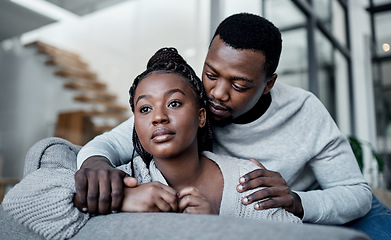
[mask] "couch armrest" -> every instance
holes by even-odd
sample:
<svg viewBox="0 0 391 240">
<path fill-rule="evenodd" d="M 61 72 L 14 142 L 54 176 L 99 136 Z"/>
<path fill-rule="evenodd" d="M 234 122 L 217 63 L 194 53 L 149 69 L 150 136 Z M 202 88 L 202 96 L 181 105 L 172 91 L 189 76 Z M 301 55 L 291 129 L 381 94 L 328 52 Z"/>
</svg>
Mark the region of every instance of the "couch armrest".
<svg viewBox="0 0 391 240">
<path fill-rule="evenodd" d="M 74 240 L 97 239 L 223 239 L 227 240 L 234 239 L 272 239 L 276 240 L 283 239 L 311 239 L 326 240 L 332 239 L 339 240 L 359 239 L 370 240 L 368 236 L 360 232 L 341 227 L 306 224 L 277 223 L 237 218 L 212 215 L 198 215 L 167 213 L 119 213 L 109 215 L 93 217 L 86 224 L 72 239 Z M 44 238 L 19 224 L 0 207 L 0 239 L 15 240 L 20 239 L 41 240 Z"/>
</svg>

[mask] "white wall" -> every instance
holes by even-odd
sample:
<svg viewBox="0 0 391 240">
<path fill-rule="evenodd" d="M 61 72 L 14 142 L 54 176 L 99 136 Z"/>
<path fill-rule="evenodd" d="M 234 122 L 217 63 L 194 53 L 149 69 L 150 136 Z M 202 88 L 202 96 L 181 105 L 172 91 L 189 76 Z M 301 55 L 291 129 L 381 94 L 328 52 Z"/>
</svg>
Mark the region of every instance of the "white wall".
<svg viewBox="0 0 391 240">
<path fill-rule="evenodd" d="M 91 69 L 97 72 L 101 81 L 108 83 L 109 91 L 118 95 L 118 103 L 128 106 L 128 90 L 135 76 L 144 70 L 148 59 L 161 47 L 170 46 L 175 46 L 200 75 L 209 42 L 209 20 L 210 4 L 209 0 L 177 0 L 134 0 L 122 3 L 79 19 L 71 20 L 53 24 L 22 36 L 21 41 L 25 43 L 35 40 L 40 40 L 61 48 L 78 53 L 84 60 L 90 64 Z M 53 136 L 54 128 L 58 112 L 65 109 L 74 108 L 81 108 L 80 104 L 72 102 L 72 92 L 62 89 L 63 80 L 53 76 L 53 68 L 44 66 L 44 56 L 36 56 L 34 49 L 22 47 L 19 38 L 1 43 L 3 47 L 0 53 L 1 100 L 0 111 L 0 156 L 4 159 L 2 176 L 9 177 L 21 178 L 25 155 L 28 149 L 39 140 L 46 137 Z"/>
</svg>

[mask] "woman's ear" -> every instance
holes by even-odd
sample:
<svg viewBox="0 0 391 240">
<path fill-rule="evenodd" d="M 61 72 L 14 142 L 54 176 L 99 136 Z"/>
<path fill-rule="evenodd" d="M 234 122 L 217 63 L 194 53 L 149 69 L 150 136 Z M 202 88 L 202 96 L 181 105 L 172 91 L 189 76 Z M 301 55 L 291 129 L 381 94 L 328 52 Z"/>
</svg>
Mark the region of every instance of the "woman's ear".
<svg viewBox="0 0 391 240">
<path fill-rule="evenodd" d="M 205 126 L 206 122 L 206 112 L 205 108 L 200 108 L 199 113 L 199 127 L 201 128 Z"/>
</svg>

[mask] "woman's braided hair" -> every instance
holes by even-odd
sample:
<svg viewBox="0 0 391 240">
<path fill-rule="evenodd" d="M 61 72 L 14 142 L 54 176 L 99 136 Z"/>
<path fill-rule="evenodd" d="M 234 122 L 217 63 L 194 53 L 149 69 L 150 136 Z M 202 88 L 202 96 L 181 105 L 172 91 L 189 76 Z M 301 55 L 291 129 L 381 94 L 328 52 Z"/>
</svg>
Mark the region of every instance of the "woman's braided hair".
<svg viewBox="0 0 391 240">
<path fill-rule="evenodd" d="M 147 64 L 147 69 L 135 78 L 133 83 L 129 91 L 130 98 L 129 101 L 133 114 L 134 112 L 134 98 L 136 89 L 140 82 L 150 74 L 157 71 L 177 74 L 183 77 L 191 88 L 194 90 L 198 107 L 208 109 L 206 106 L 207 103 L 206 98 L 206 94 L 202 83 L 193 70 L 182 57 L 175 48 L 162 48 L 155 53 L 150 59 Z M 212 151 L 212 133 L 209 119 L 207 116 L 205 126 L 198 130 L 198 136 L 197 134 L 199 152 L 204 151 Z M 140 142 L 135 128 L 133 128 L 133 137 L 132 135 L 134 149 L 142 158 L 148 167 L 153 156 L 143 148 Z"/>
</svg>

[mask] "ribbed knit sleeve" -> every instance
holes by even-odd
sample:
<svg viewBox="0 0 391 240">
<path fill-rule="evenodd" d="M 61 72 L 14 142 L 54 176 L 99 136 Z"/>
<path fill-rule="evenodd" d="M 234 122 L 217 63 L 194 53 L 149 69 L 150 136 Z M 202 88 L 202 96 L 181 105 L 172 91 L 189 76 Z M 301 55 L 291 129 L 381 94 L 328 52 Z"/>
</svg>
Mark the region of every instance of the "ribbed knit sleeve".
<svg viewBox="0 0 391 240">
<path fill-rule="evenodd" d="M 21 224 L 48 239 L 66 239 L 71 237 L 79 231 L 89 219 L 89 215 L 81 212 L 73 206 L 73 198 L 75 191 L 74 172 L 67 169 L 39 169 L 31 173 L 21 180 L 21 182 L 11 189 L 5 197 L 2 203 L 4 210 L 8 212 Z"/>
<path fill-rule="evenodd" d="M 74 174 L 76 170 L 76 157 L 79 147 L 63 139 L 57 138 L 47 138 L 36 143 L 29 151 L 26 156 L 26 160 L 24 178 L 7 193 L 2 203 L 3 209 L 15 218 L 18 222 L 48 239 L 64 239 L 72 237 L 86 223 L 89 218 L 88 214 L 81 213 L 73 204 L 73 198 L 75 190 Z"/>
<path fill-rule="evenodd" d="M 151 182 L 152 181 L 151 179 L 150 170 L 149 170 L 144 162 L 141 157 L 137 156 L 133 161 L 133 168 L 134 172 L 133 177 L 137 179 L 139 185 L 145 183 Z M 132 163 L 127 163 L 129 164 L 125 164 L 118 167 L 116 168 L 125 172 L 129 175 L 132 176 Z"/>
</svg>

